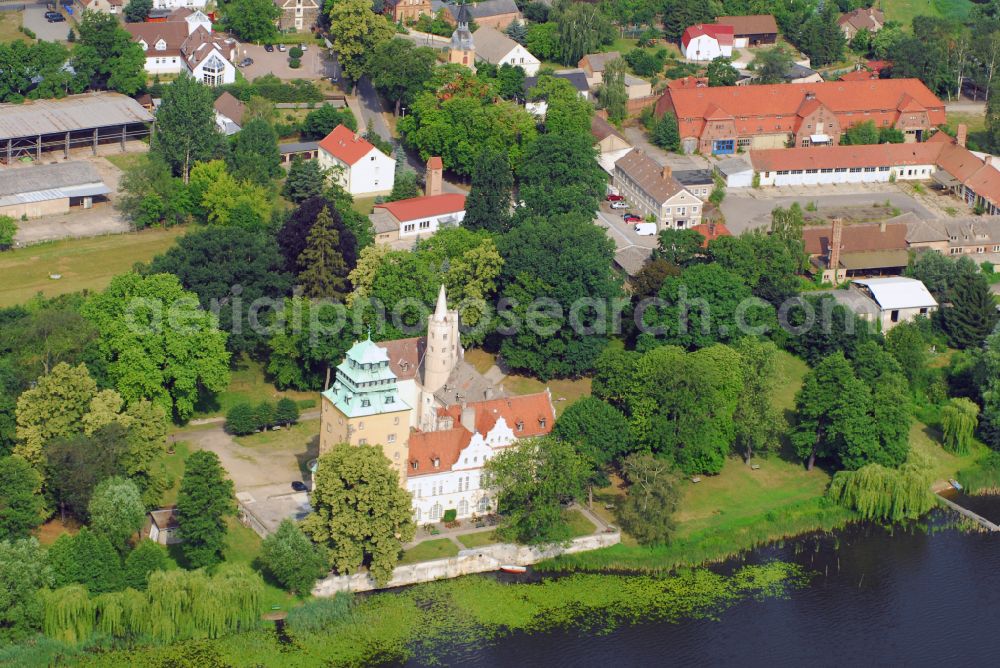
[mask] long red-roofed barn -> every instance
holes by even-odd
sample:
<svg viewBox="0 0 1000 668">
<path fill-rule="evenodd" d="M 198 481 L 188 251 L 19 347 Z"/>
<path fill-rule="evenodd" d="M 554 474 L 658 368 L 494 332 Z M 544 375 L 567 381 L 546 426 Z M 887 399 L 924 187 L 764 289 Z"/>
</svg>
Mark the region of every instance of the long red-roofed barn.
<svg viewBox="0 0 1000 668">
<path fill-rule="evenodd" d="M 798 147 L 839 143 L 841 133 L 855 124 L 871 121 L 879 128 L 890 127 L 903 132 L 907 142 L 922 142 L 930 129 L 945 122 L 944 103 L 918 79 L 880 79 L 870 81 L 828 82 L 792 85 L 784 84 L 769 85 L 667 89 L 657 102 L 655 110 L 657 118 L 668 112 L 676 116 L 683 149 L 686 153 L 729 154 L 739 150 L 781 148 L 791 145 Z"/>
</svg>

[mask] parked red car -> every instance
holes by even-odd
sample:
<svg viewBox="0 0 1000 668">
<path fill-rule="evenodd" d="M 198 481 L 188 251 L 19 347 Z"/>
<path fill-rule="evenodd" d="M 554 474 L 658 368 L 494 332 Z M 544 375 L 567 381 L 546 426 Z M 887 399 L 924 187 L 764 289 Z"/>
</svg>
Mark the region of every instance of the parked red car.
<svg viewBox="0 0 1000 668">
<path fill-rule="evenodd" d="M 606 196 L 606 200 L 610 202 L 620 201 L 624 201 L 624 197 L 620 195 L 612 194 L 610 194 Z"/>
<path fill-rule="evenodd" d="M 632 214 L 626 214 L 623 218 L 626 223 L 631 223 L 642 222 L 642 218 L 636 215 Z"/>
</svg>

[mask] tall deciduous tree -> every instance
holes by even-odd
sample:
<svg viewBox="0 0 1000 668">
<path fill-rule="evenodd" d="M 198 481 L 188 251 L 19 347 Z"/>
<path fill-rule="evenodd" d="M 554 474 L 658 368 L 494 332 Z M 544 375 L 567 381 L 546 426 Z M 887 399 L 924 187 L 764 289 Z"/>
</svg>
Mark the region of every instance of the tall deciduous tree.
<svg viewBox="0 0 1000 668">
<path fill-rule="evenodd" d="M 122 28 L 116 16 L 99 12 L 85 12 L 78 23 L 79 38 L 73 51 L 72 63 L 77 80 L 94 89 L 110 89 L 132 96 L 143 88 L 146 80 L 145 57 L 141 46 L 132 40 L 132 35 Z"/>
<path fill-rule="evenodd" d="M 776 47 L 757 54 L 752 64 L 756 76 L 754 84 L 776 84 L 784 82 L 784 78 L 794 63 L 792 56 L 783 47 Z"/>
<path fill-rule="evenodd" d="M 199 450 L 190 455 L 185 464 L 185 470 L 178 494 L 176 510 L 179 534 L 183 541 L 182 552 L 189 563 L 195 568 L 215 565 L 222 560 L 226 534 L 226 518 L 235 512 L 233 483 L 226 475 L 217 455 L 212 451 Z"/>
<path fill-rule="evenodd" d="M 82 431 L 82 420 L 89 410 L 91 401 L 97 392 L 97 386 L 83 363 L 73 368 L 64 362 L 53 367 L 52 372 L 39 378 L 35 386 L 21 394 L 17 403 L 17 437 L 20 442 L 14 452 L 36 466 L 42 463 L 42 447 L 49 441 L 55 438 L 71 436 Z"/>
<path fill-rule="evenodd" d="M 223 154 L 224 138 L 218 130 L 215 120 L 214 97 L 211 88 L 205 86 L 187 74 L 183 74 L 164 88 L 163 99 L 157 113 L 156 130 L 151 142 L 151 149 L 154 154 L 161 157 L 170 167 L 174 175 L 181 177 L 186 184 L 190 171 L 196 162 L 210 160 Z"/>
<path fill-rule="evenodd" d="M 784 419 L 772 403 L 772 399 L 775 382 L 777 348 L 771 341 L 763 342 L 751 337 L 746 337 L 737 342 L 735 349 L 739 353 L 743 366 L 743 377 L 744 387 L 739 397 L 734 415 L 736 430 L 736 445 L 741 450 L 748 465 L 754 454 L 764 454 L 777 449 Z"/>
<path fill-rule="evenodd" d="M 528 212 L 534 215 L 543 216 L 570 214 L 593 217 L 607 188 L 607 176 L 597 161 L 597 154 L 590 135 L 554 133 L 548 132 L 538 137 L 528 149 L 518 172 L 519 180 L 519 194 Z"/>
<path fill-rule="evenodd" d="M 675 476 L 672 472 L 669 460 L 646 454 L 635 453 L 625 459 L 623 472 L 629 484 L 627 496 L 616 510 L 619 521 L 627 532 L 643 545 L 667 543 L 676 526 L 673 516 L 681 496 Z"/>
<path fill-rule="evenodd" d="M 41 630 L 45 612 L 41 591 L 53 584 L 52 570 L 49 566 L 46 551 L 39 544 L 35 537 L 16 540 L 0 540 L 0 640 L 10 643 L 19 641 Z"/>
<path fill-rule="evenodd" d="M 124 15 L 127 22 L 132 23 L 137 23 L 145 21 L 151 10 L 153 5 L 152 0 L 129 0 L 124 9 Z"/>
<path fill-rule="evenodd" d="M 391 103 L 395 106 L 395 113 L 398 115 L 402 106 L 409 106 L 417 94 L 423 90 L 424 86 L 431 76 L 433 69 L 437 63 L 435 51 L 429 47 L 416 46 L 412 41 L 397 37 L 377 45 L 366 63 L 366 70 L 374 87 Z"/>
<path fill-rule="evenodd" d="M 519 447 L 506 449 L 486 463 L 483 472 L 483 486 L 496 490 L 497 507 L 503 518 L 498 534 L 509 540 L 529 544 L 556 542 L 570 538 L 570 530 L 562 515 L 562 502 L 581 497 L 591 471 L 585 459 L 575 452 L 572 444 L 548 437 L 542 437 L 519 443 Z"/>
<path fill-rule="evenodd" d="M 38 490 L 41 484 L 40 476 L 28 462 L 17 456 L 0 457 L 0 540 L 9 541 L 27 537 L 31 531 L 41 523 L 43 502 Z"/>
<path fill-rule="evenodd" d="M 383 584 L 389 581 L 404 544 L 412 539 L 415 533 L 412 515 L 410 495 L 401 488 L 398 476 L 379 446 L 354 446 L 340 443 L 320 457 L 311 499 L 312 512 L 302 523 L 303 530 L 317 543 L 329 548 L 333 567 L 340 573 L 350 573 L 366 564 L 376 582 Z"/>
<path fill-rule="evenodd" d="M 181 237 L 175 246 L 153 260 L 148 268 L 151 274 L 168 273 L 177 276 L 184 288 L 196 294 L 202 308 L 216 312 L 221 330 L 228 332 L 227 347 L 232 353 L 253 352 L 266 341 L 266 336 L 253 326 L 251 305 L 260 298 L 281 299 L 291 292 L 292 276 L 284 270 L 284 260 L 273 237 L 262 232 L 233 227 L 211 226 Z"/>
<path fill-rule="evenodd" d="M 565 3 L 558 4 L 553 13 L 557 29 L 559 62 L 574 66 L 585 55 L 598 50 L 601 45 L 611 43 L 616 35 L 610 20 L 597 5 L 586 3 Z"/>
<path fill-rule="evenodd" d="M 167 570 L 170 563 L 170 559 L 165 547 L 149 539 L 144 539 L 129 553 L 124 562 L 124 586 L 143 592 L 147 587 L 149 577 L 152 572 Z"/>
<path fill-rule="evenodd" d="M 129 539 L 139 533 L 145 520 L 145 508 L 138 486 L 129 479 L 121 477 L 111 477 L 105 479 L 95 488 L 88 505 L 91 527 L 97 532 L 105 536 L 119 552 L 126 550 Z"/>
<path fill-rule="evenodd" d="M 710 87 L 721 86 L 731 86 L 735 85 L 739 77 L 739 72 L 733 67 L 730 59 L 723 56 L 719 56 L 711 61 L 707 68 L 707 73 L 708 83 Z"/>
<path fill-rule="evenodd" d="M 101 481 L 109 477 L 123 474 L 122 454 L 127 436 L 125 429 L 120 424 L 114 423 L 97 430 L 91 435 L 81 434 L 58 438 L 47 444 L 45 450 L 46 464 L 45 468 L 46 490 L 58 507 L 63 518 L 69 513 L 81 521 L 89 521 L 88 508 L 94 490 Z"/>
<path fill-rule="evenodd" d="M 347 278 L 349 269 L 340 250 L 340 235 L 329 209 L 325 208 L 319 214 L 307 237 L 305 247 L 297 260 L 301 269 L 297 277 L 303 288 L 303 296 L 314 299 L 343 299 L 349 291 L 349 282 Z"/>
<path fill-rule="evenodd" d="M 667 112 L 657 121 L 653 127 L 651 135 L 651 139 L 655 145 L 666 150 L 676 152 L 680 150 L 680 138 L 678 126 L 676 118 L 672 113 Z"/>
<path fill-rule="evenodd" d="M 279 320 L 284 326 L 276 329 L 269 340 L 268 372 L 273 378 L 276 386 L 283 389 L 290 388 L 302 391 L 311 390 L 323 390 L 327 374 L 335 363 L 342 358 L 354 341 L 354 333 L 351 328 L 344 326 L 340 319 L 341 314 L 332 304 L 313 301 L 297 296 L 285 300 L 283 317 Z"/>
<path fill-rule="evenodd" d="M 230 173 L 235 179 L 248 181 L 263 186 L 270 185 L 271 181 L 283 173 L 277 135 L 274 129 L 268 122 L 261 120 L 252 120 L 233 136 L 227 158 L 227 164 Z"/>
<path fill-rule="evenodd" d="M 364 75 L 367 61 L 379 45 L 392 39 L 394 30 L 385 17 L 375 13 L 369 0 L 339 0 L 331 5 L 329 12 L 333 49 L 338 55 L 338 59 L 345 75 L 355 82 Z"/>
<path fill-rule="evenodd" d="M 218 330 L 213 317 L 198 306 L 196 296 L 183 290 L 178 278 L 167 273 L 144 276 L 131 273 L 115 277 L 105 291 L 92 296 L 83 307 L 83 315 L 96 326 L 101 335 L 100 352 L 108 364 L 108 376 L 127 403 L 149 398 L 179 420 L 189 419 L 200 391 L 219 392 L 229 383 L 229 354 L 225 349 L 227 336 Z"/>
<path fill-rule="evenodd" d="M 513 307 L 513 315 L 523 324 L 531 308 L 534 326 L 522 326 L 501 341 L 501 351 L 505 361 L 513 368 L 528 370 L 542 378 L 577 375 L 589 371 L 608 340 L 608 313 L 599 309 L 579 308 L 578 300 L 586 297 L 609 305 L 621 296 L 621 285 L 612 272 L 613 244 L 599 227 L 594 226 L 590 215 L 525 218 L 498 242 L 504 262 L 500 291 Z M 555 300 L 560 308 L 535 310 L 532 301 L 542 297 Z M 571 324 L 569 316 L 575 304 L 578 327 Z"/>
<path fill-rule="evenodd" d="M 307 596 L 318 578 L 326 574 L 329 568 L 326 556 L 321 549 L 307 537 L 299 526 L 289 519 L 284 519 L 276 531 L 265 538 L 261 546 L 261 561 L 265 568 L 287 589 L 301 596 Z"/>
<path fill-rule="evenodd" d="M 0 251 L 7 250 L 13 245 L 15 236 L 18 229 L 16 223 L 12 217 L 4 215 L 0 217 Z"/>
<path fill-rule="evenodd" d="M 281 9 L 271 0 L 234 0 L 223 7 L 222 23 L 226 30 L 232 33 L 241 40 L 248 42 L 261 42 L 277 37 L 278 33 L 276 23 L 281 15 Z"/>
<path fill-rule="evenodd" d="M 625 84 L 626 64 L 624 60 L 619 57 L 606 63 L 602 83 L 597 92 L 598 103 L 607 111 L 608 117 L 613 123 L 621 123 L 627 116 L 628 93 Z"/>
<path fill-rule="evenodd" d="M 338 109 L 326 103 L 308 113 L 301 126 L 301 134 L 304 139 L 322 139 L 338 126 L 342 124 L 353 131 L 357 131 L 357 122 L 349 108 Z"/>
<path fill-rule="evenodd" d="M 504 151 L 486 148 L 480 154 L 472 174 L 471 190 L 466 202 L 466 213 L 462 223 L 463 227 L 474 230 L 484 229 L 493 233 L 502 233 L 508 231 L 511 221 L 510 210 L 513 186 L 513 176 L 507 155 Z"/>
</svg>

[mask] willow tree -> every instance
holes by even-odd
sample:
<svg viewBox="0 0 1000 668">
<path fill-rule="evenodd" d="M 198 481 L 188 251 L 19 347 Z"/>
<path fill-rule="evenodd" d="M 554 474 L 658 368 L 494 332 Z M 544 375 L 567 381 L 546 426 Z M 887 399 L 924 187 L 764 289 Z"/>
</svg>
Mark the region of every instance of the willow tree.
<svg viewBox="0 0 1000 668">
<path fill-rule="evenodd" d="M 896 470 L 877 464 L 868 464 L 854 471 L 840 471 L 835 474 L 828 491 L 829 497 L 844 506 L 855 510 L 865 519 L 877 519 L 895 521 L 918 517 L 932 508 L 934 504 L 934 497 L 930 489 L 933 476 L 924 462 L 909 461 Z"/>
<path fill-rule="evenodd" d="M 942 409 L 941 419 L 943 434 L 943 444 L 946 450 L 955 454 L 963 455 L 968 453 L 971 447 L 974 433 L 978 425 L 979 406 L 968 398 L 952 398 L 947 406 Z"/>
<path fill-rule="evenodd" d="M 45 614 L 44 625 L 45 635 L 69 643 L 76 643 L 89 639 L 94 630 L 94 608 L 86 588 L 78 584 L 73 584 L 45 594 Z"/>
</svg>

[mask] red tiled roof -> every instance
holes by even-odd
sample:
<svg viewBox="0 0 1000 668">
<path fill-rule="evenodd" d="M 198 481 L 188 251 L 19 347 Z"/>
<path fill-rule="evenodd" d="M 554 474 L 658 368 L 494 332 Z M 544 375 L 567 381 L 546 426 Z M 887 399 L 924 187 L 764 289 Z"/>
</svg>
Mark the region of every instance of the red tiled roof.
<svg viewBox="0 0 1000 668">
<path fill-rule="evenodd" d="M 376 342 L 376 345 L 386 350 L 389 360 L 391 370 L 399 381 L 412 379 L 416 376 L 425 348 L 425 340 L 422 336 L 403 339 Z"/>
<path fill-rule="evenodd" d="M 434 157 L 429 158 L 426 165 L 430 169 L 443 169 L 443 163 L 441 157 L 437 156 L 432 156 Z"/>
<path fill-rule="evenodd" d="M 740 36 L 747 35 L 770 34 L 777 34 L 778 30 L 776 22 L 773 16 L 768 14 L 762 15 L 732 16 L 716 17 L 716 23 L 731 26 L 733 27 L 735 35 Z"/>
<path fill-rule="evenodd" d="M 181 47 L 188 36 L 188 24 L 183 21 L 175 21 L 171 22 L 145 23 L 125 23 L 124 28 L 131 34 L 134 42 L 143 41 L 147 46 L 145 53 L 147 57 L 179 56 Z M 165 41 L 165 50 L 155 50 L 155 44 L 161 40 Z"/>
<path fill-rule="evenodd" d="M 703 248 L 707 248 L 709 243 L 720 237 L 729 237 L 733 236 L 724 223 L 703 223 L 690 228 L 701 234 L 704 238 L 702 245 Z"/>
<path fill-rule="evenodd" d="M 697 24 L 687 27 L 682 36 L 682 45 L 685 47 L 694 39 L 700 36 L 706 35 L 714 39 L 721 45 L 725 45 L 732 46 L 734 38 L 733 28 L 729 25 L 707 24 Z"/>
<path fill-rule="evenodd" d="M 667 83 L 668 88 L 673 89 L 691 89 L 704 87 L 708 86 L 708 77 L 700 77 L 688 76 L 682 78 L 669 81 Z"/>
<path fill-rule="evenodd" d="M 477 432 L 485 436 L 496 424 L 501 416 L 513 431 L 517 438 L 525 438 L 545 435 L 551 431 L 555 418 L 549 392 L 540 392 L 535 394 L 515 396 L 498 399 L 479 401 L 466 404 L 467 408 L 474 408 L 476 412 L 475 427 Z M 452 417 L 456 425 L 460 424 L 462 407 L 459 403 L 438 410 L 438 415 Z"/>
<path fill-rule="evenodd" d="M 750 150 L 750 159 L 755 171 L 762 172 L 793 170 L 891 166 L 904 165 L 935 165 L 942 150 L 941 143 L 925 143 L 819 146 L 802 148 Z"/>
<path fill-rule="evenodd" d="M 677 117 L 681 137 L 701 137 L 709 110 L 721 109 L 735 117 L 737 133 L 742 136 L 794 132 L 798 129 L 799 111 L 808 95 L 814 95 L 816 101 L 836 114 L 842 128 L 870 120 L 881 126 L 883 120 L 895 122 L 902 104 L 909 110 L 917 106 L 928 111 L 930 125 L 945 123 L 944 104 L 918 79 L 881 79 L 868 81 L 843 81 L 790 85 L 786 84 L 718 87 L 687 89 L 668 89 L 658 101 L 656 109 L 658 114 L 672 110 Z"/>
<path fill-rule="evenodd" d="M 407 477 L 411 477 L 449 471 L 458 460 L 461 451 L 469 445 L 473 434 L 460 426 L 452 429 L 433 432 L 414 432 L 410 434 L 408 445 L 409 453 L 409 466 L 407 470 Z M 436 459 L 438 466 L 433 466 Z"/>
<path fill-rule="evenodd" d="M 866 81 L 880 78 L 879 77 L 878 73 L 866 70 L 867 69 L 861 69 L 846 73 L 840 76 L 840 81 Z"/>
<path fill-rule="evenodd" d="M 904 223 L 888 223 L 883 231 L 880 224 L 860 224 L 844 225 L 841 240 L 841 249 L 842 253 L 900 250 L 908 247 L 906 239 L 908 226 Z M 803 240 L 806 253 L 810 255 L 826 255 L 830 249 L 831 226 L 803 228 Z"/>
<path fill-rule="evenodd" d="M 404 222 L 464 211 L 466 195 L 453 193 L 445 193 L 436 195 L 423 196 L 375 205 L 376 209 L 383 208 L 399 221 Z"/>
<path fill-rule="evenodd" d="M 336 127 L 324 138 L 319 143 L 319 147 L 347 165 L 354 165 L 375 148 L 371 143 L 342 124 Z"/>
</svg>

